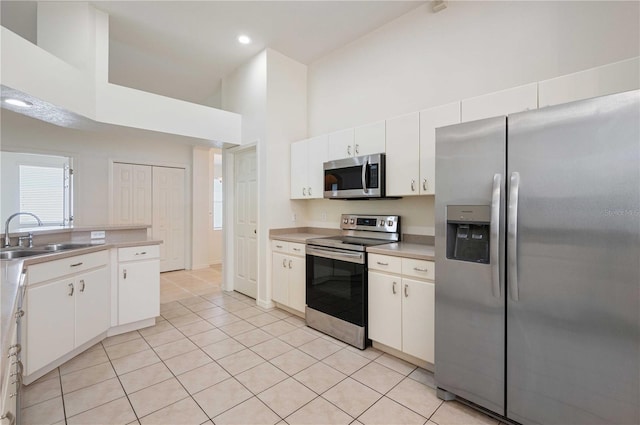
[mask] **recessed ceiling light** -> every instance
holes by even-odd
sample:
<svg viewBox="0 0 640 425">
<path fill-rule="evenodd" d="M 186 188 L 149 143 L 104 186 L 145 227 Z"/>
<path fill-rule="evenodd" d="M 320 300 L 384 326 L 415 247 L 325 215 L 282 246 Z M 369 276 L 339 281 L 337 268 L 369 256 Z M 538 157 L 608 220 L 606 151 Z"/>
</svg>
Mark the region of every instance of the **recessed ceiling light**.
<svg viewBox="0 0 640 425">
<path fill-rule="evenodd" d="M 251 42 L 251 38 L 245 35 L 240 35 L 238 38 L 238 42 L 242 44 L 250 44 Z"/>
<path fill-rule="evenodd" d="M 18 99 L 10 98 L 3 100 L 7 103 L 11 105 L 21 107 L 28 108 L 33 106 L 34 105 L 30 102 Z"/>
</svg>

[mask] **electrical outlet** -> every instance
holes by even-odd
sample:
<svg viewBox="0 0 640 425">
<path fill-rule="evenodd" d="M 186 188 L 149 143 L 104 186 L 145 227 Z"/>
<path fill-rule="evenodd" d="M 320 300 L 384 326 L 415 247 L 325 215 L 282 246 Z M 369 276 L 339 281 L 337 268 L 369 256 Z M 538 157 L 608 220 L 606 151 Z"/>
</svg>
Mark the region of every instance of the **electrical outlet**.
<svg viewBox="0 0 640 425">
<path fill-rule="evenodd" d="M 91 239 L 104 239 L 105 237 L 105 231 L 92 231 L 91 234 Z"/>
<path fill-rule="evenodd" d="M 323 211 L 321 214 L 321 220 L 325 222 L 327 221 L 327 213 Z"/>
<path fill-rule="evenodd" d="M 294 212 L 291 217 L 292 218 L 292 222 L 296 222 L 297 218 L 297 214 Z"/>
</svg>

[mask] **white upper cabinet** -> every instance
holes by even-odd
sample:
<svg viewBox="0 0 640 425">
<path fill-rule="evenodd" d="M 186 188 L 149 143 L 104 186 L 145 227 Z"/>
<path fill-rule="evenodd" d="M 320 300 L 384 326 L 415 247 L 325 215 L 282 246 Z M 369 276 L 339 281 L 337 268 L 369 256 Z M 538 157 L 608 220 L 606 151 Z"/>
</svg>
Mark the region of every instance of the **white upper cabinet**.
<svg viewBox="0 0 640 425">
<path fill-rule="evenodd" d="M 544 107 L 600 96 L 638 89 L 640 88 L 640 58 L 634 58 L 579 72 L 539 82 L 539 106 Z"/>
<path fill-rule="evenodd" d="M 324 183 L 324 176 L 323 165 L 327 160 L 328 149 L 327 144 L 328 135 L 322 135 L 291 144 L 291 172 L 290 199 L 315 199 L 323 197 Z"/>
<path fill-rule="evenodd" d="M 386 192 L 387 196 L 400 196 L 417 195 L 421 192 L 419 186 L 420 176 L 420 162 L 421 158 L 420 147 L 420 114 L 416 112 L 387 120 L 386 125 Z"/>
<path fill-rule="evenodd" d="M 328 134 L 328 156 L 327 161 L 331 161 L 354 156 L 354 143 L 355 137 L 353 128 L 347 129 Z"/>
<path fill-rule="evenodd" d="M 384 153 L 386 144 L 385 121 L 379 121 L 373 123 L 358 127 L 335 132 L 328 135 L 328 161 L 330 161 L 352 157 L 380 153 Z"/>
<path fill-rule="evenodd" d="M 386 160 L 387 196 L 431 195 L 435 193 L 435 130 L 439 127 L 460 123 L 460 102 L 455 102 L 418 112 L 401 116 L 388 120 L 386 130 L 387 137 Z"/>
<path fill-rule="evenodd" d="M 384 120 L 354 128 L 354 147 L 353 151 L 355 156 L 383 153 L 385 152 L 386 142 L 386 123 Z"/>
<path fill-rule="evenodd" d="M 538 83 L 532 83 L 526 85 L 504 90 L 473 98 L 467 99 L 461 101 L 461 121 L 466 122 L 530 110 L 537 109 L 538 105 Z"/>
<path fill-rule="evenodd" d="M 455 102 L 424 110 L 420 112 L 420 180 L 419 189 L 421 195 L 431 195 L 435 194 L 435 155 L 436 129 L 440 127 L 456 124 L 461 122 L 460 102 Z"/>
</svg>

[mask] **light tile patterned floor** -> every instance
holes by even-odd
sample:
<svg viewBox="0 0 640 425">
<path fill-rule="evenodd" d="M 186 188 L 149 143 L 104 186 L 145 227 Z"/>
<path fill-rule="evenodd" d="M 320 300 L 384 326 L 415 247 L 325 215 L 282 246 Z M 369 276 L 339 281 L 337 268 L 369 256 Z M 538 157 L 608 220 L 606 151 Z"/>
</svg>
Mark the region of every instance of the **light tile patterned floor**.
<svg viewBox="0 0 640 425">
<path fill-rule="evenodd" d="M 436 397 L 432 374 L 372 348 L 362 351 L 351 347 L 307 327 L 303 320 L 277 309 L 267 310 L 257 307 L 254 300 L 235 292 L 229 293 L 220 290 L 221 273 L 219 269 L 163 273 L 161 316 L 153 327 L 108 338 L 24 389 L 23 424 L 357 424 L 497 424 L 497 421 L 456 402 L 443 402 Z"/>
</svg>

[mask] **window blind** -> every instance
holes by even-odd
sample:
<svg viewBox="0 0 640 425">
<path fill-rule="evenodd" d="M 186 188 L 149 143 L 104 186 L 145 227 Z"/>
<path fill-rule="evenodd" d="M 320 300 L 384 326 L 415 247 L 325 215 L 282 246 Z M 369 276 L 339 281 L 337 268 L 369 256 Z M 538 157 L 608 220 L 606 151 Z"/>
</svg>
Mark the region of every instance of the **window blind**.
<svg viewBox="0 0 640 425">
<path fill-rule="evenodd" d="M 25 212 L 30 212 L 38 216 L 44 224 L 55 225 L 62 225 L 64 222 L 64 204 L 65 200 L 64 179 L 64 168 L 58 167 L 35 166 L 27 165 L 20 165 L 19 181 L 20 211 Z M 20 216 L 20 225 L 36 224 L 32 217 L 31 216 Z"/>
</svg>

